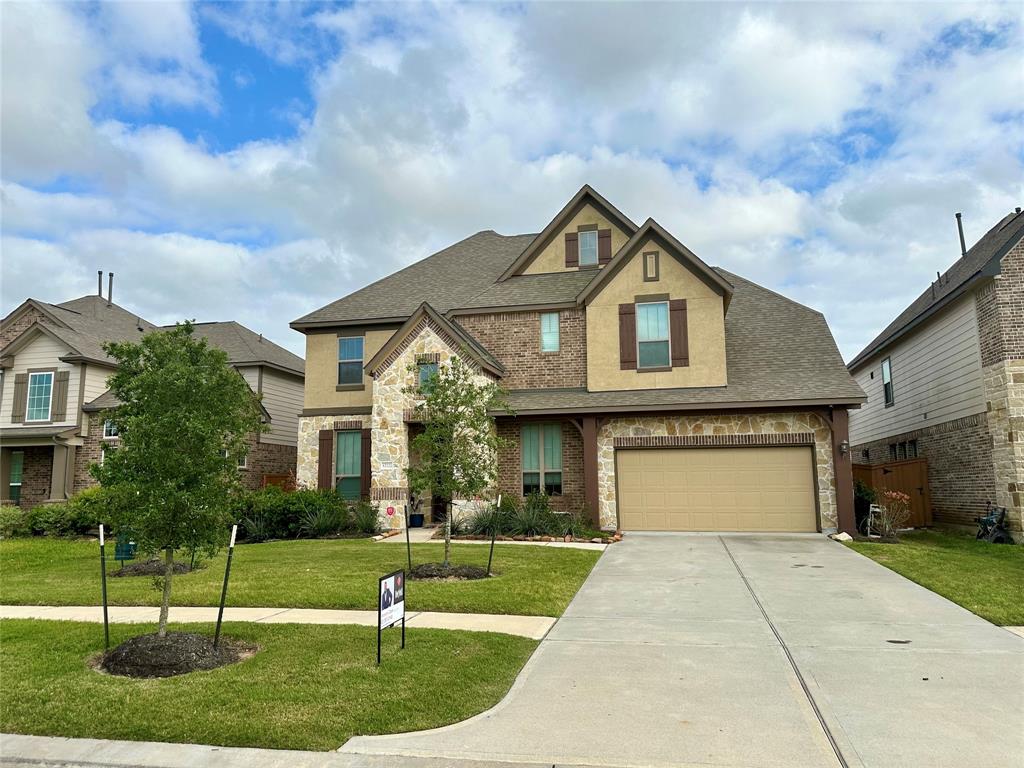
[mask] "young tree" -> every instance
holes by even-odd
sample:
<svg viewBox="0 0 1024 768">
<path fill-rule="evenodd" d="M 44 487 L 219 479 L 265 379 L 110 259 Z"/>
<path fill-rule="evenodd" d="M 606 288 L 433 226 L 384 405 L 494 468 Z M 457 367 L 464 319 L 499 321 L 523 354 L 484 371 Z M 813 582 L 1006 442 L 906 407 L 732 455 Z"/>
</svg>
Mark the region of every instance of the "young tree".
<svg viewBox="0 0 1024 768">
<path fill-rule="evenodd" d="M 409 392 L 423 393 L 424 397 L 415 408 L 416 418 L 423 423 L 423 431 L 413 438 L 411 448 L 419 455 L 419 461 L 406 471 L 410 489 L 416 495 L 427 491 L 446 500 L 447 508 L 445 528 L 444 567 L 450 565 L 452 498 L 474 499 L 495 486 L 497 478 L 497 455 L 504 442 L 497 434 L 489 411 L 496 409 L 508 410 L 503 391 L 496 383 L 479 381 L 471 368 L 455 355 L 448 364 L 439 366 L 437 373 L 421 386 L 407 388 Z"/>
<path fill-rule="evenodd" d="M 108 385 L 121 404 L 106 415 L 118 429 L 119 446 L 91 470 L 113 499 L 109 519 L 116 530 L 129 530 L 143 551 L 164 552 L 163 588 L 158 634 L 166 636 L 175 550 L 183 548 L 212 555 L 224 542 L 230 517 L 229 498 L 238 485 L 238 461 L 245 454 L 247 434 L 262 430 L 258 400 L 221 350 L 209 347 L 205 339 L 194 339 L 192 323 L 185 322 L 171 330 L 149 333 L 139 341 L 105 344 L 106 352 L 119 363 L 117 372 L 109 378 Z"/>
</svg>

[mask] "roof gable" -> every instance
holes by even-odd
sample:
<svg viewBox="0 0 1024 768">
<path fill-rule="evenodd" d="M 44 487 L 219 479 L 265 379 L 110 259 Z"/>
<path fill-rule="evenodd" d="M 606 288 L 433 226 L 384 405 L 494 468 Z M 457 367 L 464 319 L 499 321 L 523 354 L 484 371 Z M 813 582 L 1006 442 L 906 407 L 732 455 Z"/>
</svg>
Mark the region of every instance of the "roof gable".
<svg viewBox="0 0 1024 768">
<path fill-rule="evenodd" d="M 725 307 L 727 311 L 733 292 L 733 286 L 724 278 L 669 233 L 650 217 L 635 233 L 613 258 L 611 262 L 594 277 L 584 288 L 577 297 L 577 303 L 589 304 L 602 289 L 639 251 L 642 245 L 652 239 L 659 243 L 665 251 L 723 297 Z"/>
<path fill-rule="evenodd" d="M 41 322 L 37 321 L 26 328 L 5 347 L 0 352 L 0 356 L 6 358 L 17 353 L 27 347 L 39 336 L 45 336 L 64 346 L 68 351 L 61 355 L 59 359 L 72 356 L 81 356 L 81 352 L 70 342 L 68 337 L 73 336 L 64 328 L 53 328 Z"/>
<path fill-rule="evenodd" d="M 365 365 L 364 369 L 372 375 L 376 375 L 394 362 L 408 346 L 424 329 L 429 328 L 439 335 L 452 351 L 464 356 L 473 364 L 499 378 L 505 374 L 505 368 L 489 352 L 464 329 L 455 322 L 447 320 L 428 304 L 424 302 Z"/>
<path fill-rule="evenodd" d="M 590 205 L 629 236 L 637 231 L 637 225 L 591 187 L 584 185 L 500 276 L 499 282 L 522 273 L 530 264 L 585 206 Z"/>
</svg>

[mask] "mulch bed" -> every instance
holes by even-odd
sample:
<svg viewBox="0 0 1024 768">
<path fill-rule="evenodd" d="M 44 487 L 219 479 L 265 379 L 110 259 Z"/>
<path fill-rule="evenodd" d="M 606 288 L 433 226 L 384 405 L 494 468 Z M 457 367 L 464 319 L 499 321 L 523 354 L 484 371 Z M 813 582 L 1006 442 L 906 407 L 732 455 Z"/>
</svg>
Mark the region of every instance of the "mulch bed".
<svg viewBox="0 0 1024 768">
<path fill-rule="evenodd" d="M 451 565 L 445 566 L 440 563 L 425 563 L 413 567 L 409 573 L 410 578 L 421 581 L 428 580 L 472 580 L 489 578 L 487 570 L 481 567 L 472 565 Z"/>
<path fill-rule="evenodd" d="M 213 638 L 198 634 L 179 632 L 168 632 L 164 638 L 155 633 L 131 638 L 102 656 L 96 665 L 99 670 L 110 674 L 135 678 L 161 678 L 185 674 L 195 671 L 213 669 L 240 661 L 255 654 L 257 647 L 222 638 L 219 649 L 213 649 Z"/>
<path fill-rule="evenodd" d="M 533 542 L 553 542 L 594 543 L 610 544 L 620 541 L 622 537 L 621 532 L 613 535 L 589 538 L 569 538 L 553 536 L 546 536 L 499 535 L 494 539 L 499 542 L 506 541 Z M 458 534 L 451 537 L 453 541 L 463 540 L 490 541 L 491 537 L 486 535 L 464 534 Z M 435 534 L 434 539 L 443 539 L 443 531 Z"/>
<path fill-rule="evenodd" d="M 165 572 L 165 565 L 162 560 L 154 558 L 144 561 L 128 563 L 122 568 L 109 574 L 112 577 L 147 576 L 163 576 Z M 192 568 L 188 563 L 182 562 L 175 562 L 172 567 L 174 575 L 187 573 L 191 572 Z"/>
</svg>

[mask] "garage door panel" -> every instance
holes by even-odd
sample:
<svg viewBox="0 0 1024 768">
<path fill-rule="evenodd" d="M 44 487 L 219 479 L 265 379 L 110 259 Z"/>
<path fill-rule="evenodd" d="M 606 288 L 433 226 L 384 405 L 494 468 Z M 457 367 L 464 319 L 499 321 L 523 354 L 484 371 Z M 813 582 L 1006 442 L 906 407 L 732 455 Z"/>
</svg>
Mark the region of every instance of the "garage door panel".
<svg viewBox="0 0 1024 768">
<path fill-rule="evenodd" d="M 694 448 L 623 450 L 617 452 L 617 478 L 620 526 L 627 530 L 737 531 L 816 531 L 817 523 L 812 450 L 804 447 L 758 447 L 754 448 Z"/>
</svg>

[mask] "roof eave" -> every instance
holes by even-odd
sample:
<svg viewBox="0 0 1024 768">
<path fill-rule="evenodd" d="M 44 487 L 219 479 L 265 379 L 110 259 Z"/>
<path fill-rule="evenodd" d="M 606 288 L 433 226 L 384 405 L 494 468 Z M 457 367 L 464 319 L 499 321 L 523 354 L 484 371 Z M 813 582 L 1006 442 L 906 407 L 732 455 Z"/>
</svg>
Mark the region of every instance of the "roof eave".
<svg viewBox="0 0 1024 768">
<path fill-rule="evenodd" d="M 571 406 L 552 408 L 517 409 L 510 415 L 561 415 L 607 413 L 659 412 L 732 410 L 769 410 L 773 408 L 822 407 L 835 407 L 853 409 L 859 408 L 867 401 L 866 397 L 847 397 L 784 400 L 740 401 L 652 404 L 642 405 Z M 508 411 L 496 410 L 491 412 L 496 415 L 509 415 Z"/>
</svg>

